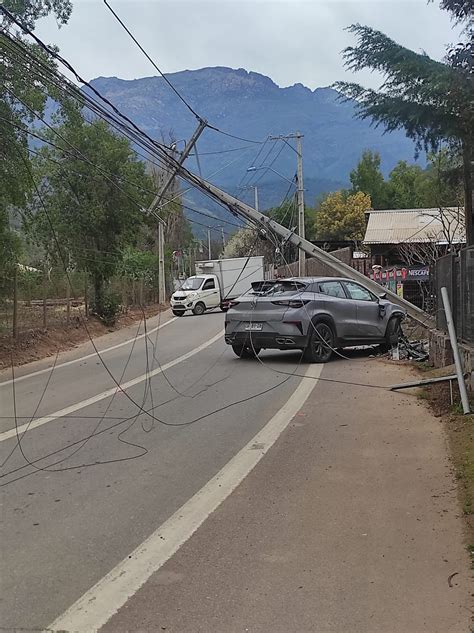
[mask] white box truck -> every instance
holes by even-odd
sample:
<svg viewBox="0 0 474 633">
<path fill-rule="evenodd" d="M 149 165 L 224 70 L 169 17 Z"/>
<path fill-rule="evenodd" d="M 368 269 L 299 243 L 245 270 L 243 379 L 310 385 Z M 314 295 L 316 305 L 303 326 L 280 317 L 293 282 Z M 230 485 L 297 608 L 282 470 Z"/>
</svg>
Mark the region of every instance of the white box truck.
<svg viewBox="0 0 474 633">
<path fill-rule="evenodd" d="M 173 294 L 170 301 L 173 314 L 177 316 L 183 316 L 187 310 L 196 315 L 202 315 L 206 310 L 219 307 L 225 312 L 229 307 L 229 302 L 251 289 L 252 282 L 260 282 L 264 280 L 264 256 L 221 259 L 195 262 L 196 275 L 188 278 Z"/>
</svg>

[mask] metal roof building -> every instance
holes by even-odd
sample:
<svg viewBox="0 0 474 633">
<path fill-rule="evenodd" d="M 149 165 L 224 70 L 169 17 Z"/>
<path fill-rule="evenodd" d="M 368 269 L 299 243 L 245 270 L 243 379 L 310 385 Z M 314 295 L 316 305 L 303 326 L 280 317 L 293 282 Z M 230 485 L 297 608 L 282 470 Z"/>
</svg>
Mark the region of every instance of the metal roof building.
<svg viewBox="0 0 474 633">
<path fill-rule="evenodd" d="M 440 244 L 465 243 L 464 207 L 444 207 L 442 208 L 429 208 L 385 210 L 367 210 L 368 220 L 364 241 L 365 244 L 391 244 L 433 242 Z"/>
</svg>

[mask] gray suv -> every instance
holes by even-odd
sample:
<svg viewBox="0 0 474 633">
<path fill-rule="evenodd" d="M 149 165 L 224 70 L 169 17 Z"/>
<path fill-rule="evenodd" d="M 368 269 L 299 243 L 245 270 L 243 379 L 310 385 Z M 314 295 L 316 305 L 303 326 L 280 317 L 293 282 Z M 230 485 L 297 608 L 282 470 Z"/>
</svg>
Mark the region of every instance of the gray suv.
<svg viewBox="0 0 474 633">
<path fill-rule="evenodd" d="M 380 344 L 388 349 L 397 344 L 402 320 L 406 312 L 399 306 L 387 300 L 385 294 L 375 295 L 362 285 L 349 279 L 332 277 L 305 278 L 301 277 L 252 284 L 252 290 L 231 303 L 225 318 L 225 340 L 240 358 L 254 357 L 263 349 L 303 349 L 307 361 L 320 363 L 329 361 L 335 349 L 360 345 Z"/>
</svg>

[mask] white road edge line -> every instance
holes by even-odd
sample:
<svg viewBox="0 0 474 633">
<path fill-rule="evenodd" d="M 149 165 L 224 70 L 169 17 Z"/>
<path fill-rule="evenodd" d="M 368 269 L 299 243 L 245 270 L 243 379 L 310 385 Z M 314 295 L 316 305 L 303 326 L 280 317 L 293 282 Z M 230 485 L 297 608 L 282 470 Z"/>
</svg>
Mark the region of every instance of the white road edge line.
<svg viewBox="0 0 474 633">
<path fill-rule="evenodd" d="M 13 428 L 0 434 L 0 443 L 17 436 L 17 432 L 21 433 L 26 430 L 30 431 L 47 423 L 53 421 L 58 420 L 76 411 L 96 403 L 107 398 L 120 391 L 124 391 L 135 385 L 140 383 L 186 360 L 205 349 L 223 337 L 224 331 L 221 331 L 211 339 L 181 356 L 147 373 L 141 375 L 126 382 L 121 384 L 119 388 L 116 386 L 100 393 L 50 414 L 50 415 L 39 418 L 31 422 L 20 425 L 17 429 Z"/>
<path fill-rule="evenodd" d="M 101 355 L 137 341 L 145 337 L 145 333 L 138 336 L 128 339 L 127 340 L 109 347 L 102 350 L 98 350 Z M 56 371 L 61 368 L 75 364 L 96 356 L 96 351 L 76 359 L 74 359 L 56 365 L 54 369 Z M 53 366 L 51 366 L 46 368 L 15 377 L 15 383 L 52 371 Z M 167 326 L 178 319 L 178 317 L 173 317 L 168 321 L 146 332 L 148 336 L 160 329 Z M 12 384 L 13 380 L 9 379 L 0 383 L 0 388 Z"/>
<path fill-rule="evenodd" d="M 90 589 L 76 602 L 44 630 L 46 631 L 89 632 L 98 631 L 145 583 L 165 562 L 169 560 L 254 468 L 275 442 L 304 404 L 317 383 L 322 369 L 322 365 L 310 365 L 306 371 L 307 381 L 303 378 L 287 402 L 270 420 L 219 472 L 136 549 Z"/>
</svg>

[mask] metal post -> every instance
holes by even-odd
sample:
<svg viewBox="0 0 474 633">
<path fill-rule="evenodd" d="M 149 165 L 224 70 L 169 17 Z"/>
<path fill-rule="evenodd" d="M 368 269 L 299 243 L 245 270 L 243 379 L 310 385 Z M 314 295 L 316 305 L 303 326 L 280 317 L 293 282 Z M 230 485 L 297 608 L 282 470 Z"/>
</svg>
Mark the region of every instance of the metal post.
<svg viewBox="0 0 474 633">
<path fill-rule="evenodd" d="M 255 210 L 258 211 L 259 211 L 259 204 L 258 191 L 258 187 L 256 186 L 254 186 L 254 201 Z"/>
<path fill-rule="evenodd" d="M 301 238 L 305 239 L 305 219 L 304 196 L 303 168 L 302 159 L 302 136 L 299 130 L 296 134 L 297 166 L 297 181 L 298 186 L 297 190 L 298 210 L 298 233 Z M 305 252 L 301 249 L 299 249 L 298 273 L 300 277 L 305 275 Z"/>
<path fill-rule="evenodd" d="M 442 287 L 441 292 L 448 330 L 455 363 L 456 372 L 463 410 L 464 414 L 470 414 L 470 408 L 462 367 L 454 324 L 447 289 L 446 287 Z"/>
<path fill-rule="evenodd" d="M 164 253 L 164 223 L 160 221 L 158 224 L 158 301 L 162 306 L 165 302 L 166 297 L 165 286 L 165 276 Z"/>
</svg>

